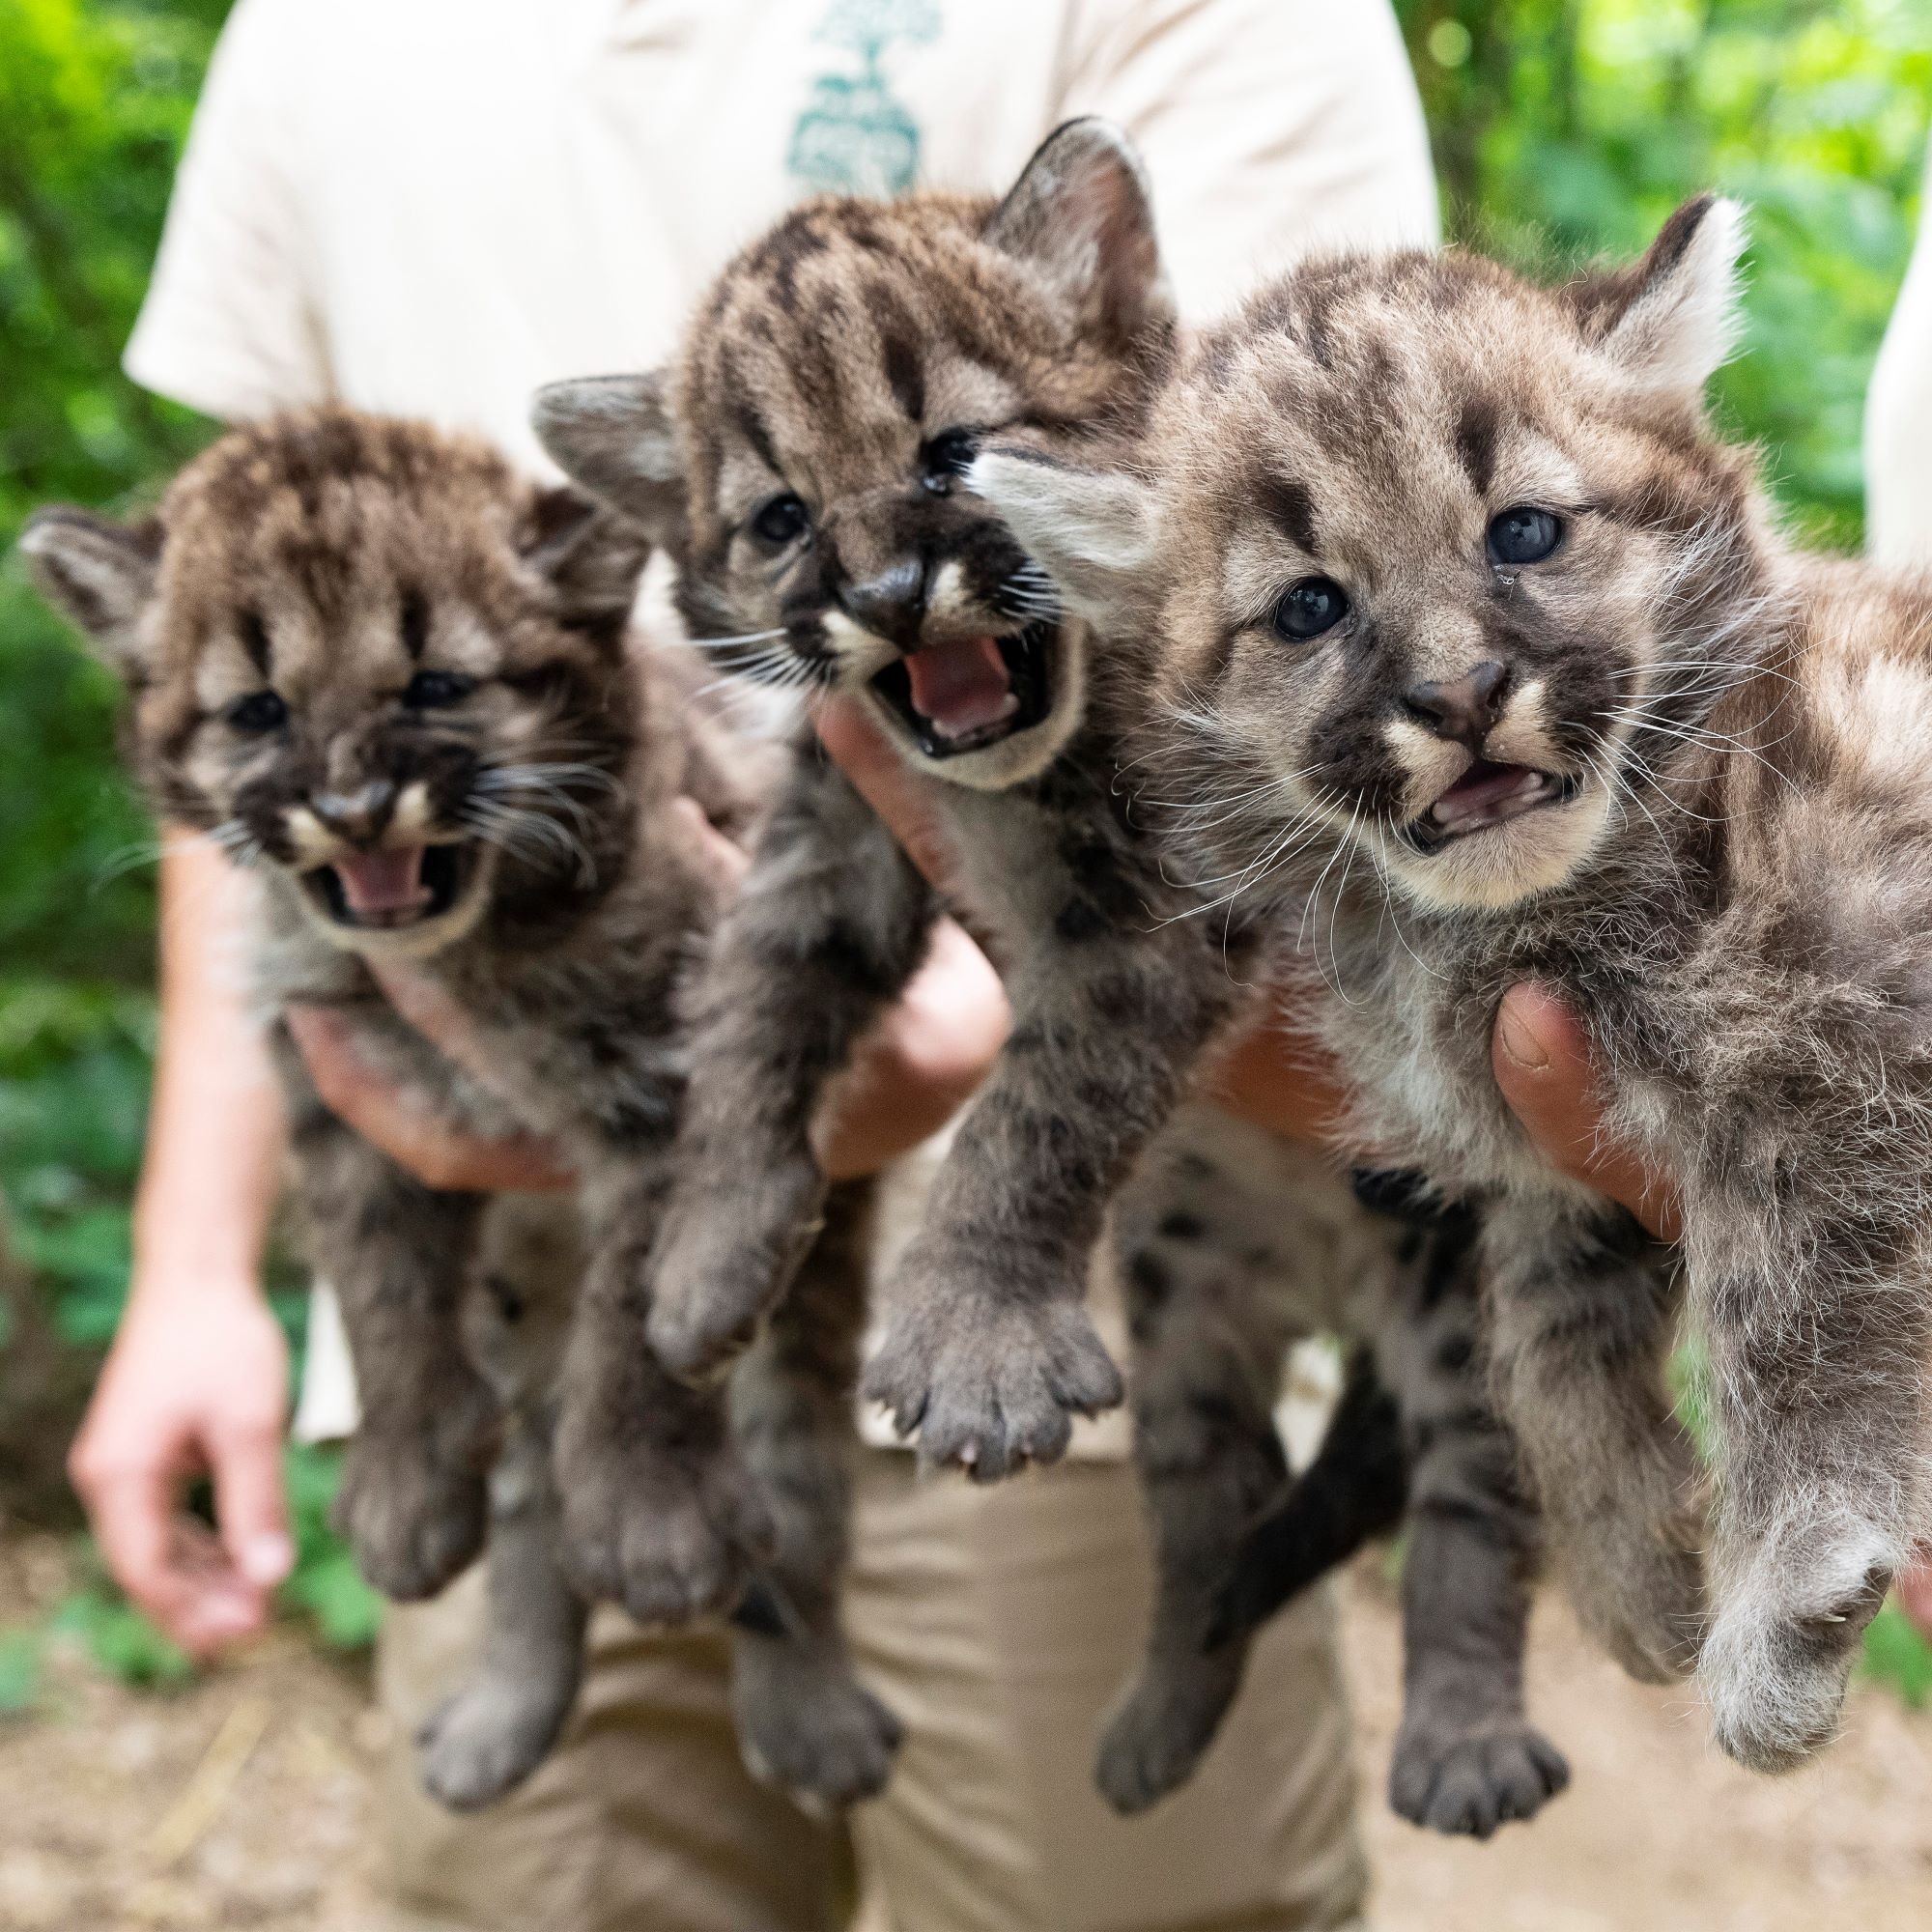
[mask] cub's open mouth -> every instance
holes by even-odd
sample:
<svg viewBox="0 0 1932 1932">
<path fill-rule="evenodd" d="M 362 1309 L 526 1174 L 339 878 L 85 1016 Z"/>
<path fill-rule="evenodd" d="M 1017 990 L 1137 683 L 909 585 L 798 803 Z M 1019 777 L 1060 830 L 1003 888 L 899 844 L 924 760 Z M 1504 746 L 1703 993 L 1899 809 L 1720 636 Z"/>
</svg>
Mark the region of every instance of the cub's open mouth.
<svg viewBox="0 0 1932 1932">
<path fill-rule="evenodd" d="M 1502 823 L 1547 806 L 1564 803 L 1576 795 L 1579 780 L 1515 764 L 1500 764 L 1479 758 L 1424 811 L 1403 828 L 1403 835 L 1417 851 L 1430 855 L 1455 839 Z"/>
<path fill-rule="evenodd" d="M 334 861 L 302 873 L 303 884 L 327 917 L 337 923 L 363 930 L 400 930 L 431 921 L 451 910 L 471 873 L 473 846 L 440 843 L 341 854 Z"/>
<path fill-rule="evenodd" d="M 871 679 L 872 687 L 903 721 L 924 755 L 938 760 L 984 748 L 1041 723 L 1052 709 L 1054 647 L 1059 634 L 1055 624 L 1041 619 L 1008 637 L 978 636 L 927 647 L 887 666 Z"/>
</svg>

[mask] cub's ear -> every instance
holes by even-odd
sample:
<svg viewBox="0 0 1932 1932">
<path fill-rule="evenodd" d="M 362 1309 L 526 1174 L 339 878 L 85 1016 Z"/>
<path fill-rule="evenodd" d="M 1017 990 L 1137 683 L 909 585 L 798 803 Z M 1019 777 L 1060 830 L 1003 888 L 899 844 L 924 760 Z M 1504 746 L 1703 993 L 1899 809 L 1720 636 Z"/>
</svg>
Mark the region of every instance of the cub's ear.
<svg viewBox="0 0 1932 1932">
<path fill-rule="evenodd" d="M 1154 493 L 1143 480 L 1122 472 L 1088 469 L 1009 444 L 990 444 L 980 451 L 966 473 L 967 486 L 994 506 L 1021 545 L 1051 576 L 1068 607 L 1103 633 L 1122 631 L 1151 608 L 1154 560 L 1158 554 L 1158 515 Z"/>
<path fill-rule="evenodd" d="M 1150 185 L 1139 156 L 1122 129 L 1099 118 L 1068 122 L 1045 139 L 989 220 L 982 234 L 987 243 L 1035 268 L 1062 298 L 1074 302 L 1086 323 L 1123 346 L 1147 330 L 1171 331 L 1176 309 L 1156 240 Z"/>
<path fill-rule="evenodd" d="M 557 614 L 563 622 L 597 632 L 620 633 L 635 602 L 639 581 L 653 547 L 647 531 L 628 517 L 616 514 L 571 486 L 563 485 L 538 491 L 519 539 L 524 561 L 547 580 L 555 595 Z"/>
<path fill-rule="evenodd" d="M 1672 214 L 1642 260 L 1612 276 L 1586 279 L 1569 292 L 1586 336 L 1641 386 L 1695 401 L 1733 345 L 1738 326 L 1738 261 L 1747 241 L 1745 214 L 1739 203 L 1708 193 L 1686 202 Z"/>
<path fill-rule="evenodd" d="M 18 546 L 30 577 L 41 593 L 88 636 L 99 655 L 127 680 L 140 676 L 148 647 L 143 618 L 156 592 L 163 530 L 156 518 L 127 526 L 71 506 L 51 506 L 34 513 L 23 530 Z"/>
<path fill-rule="evenodd" d="M 639 523 L 658 544 L 673 543 L 683 522 L 686 495 L 684 468 L 670 406 L 671 379 L 667 369 L 642 374 L 578 379 L 548 384 L 537 392 L 532 408 L 531 422 L 541 445 L 564 472 L 591 494 Z"/>
</svg>

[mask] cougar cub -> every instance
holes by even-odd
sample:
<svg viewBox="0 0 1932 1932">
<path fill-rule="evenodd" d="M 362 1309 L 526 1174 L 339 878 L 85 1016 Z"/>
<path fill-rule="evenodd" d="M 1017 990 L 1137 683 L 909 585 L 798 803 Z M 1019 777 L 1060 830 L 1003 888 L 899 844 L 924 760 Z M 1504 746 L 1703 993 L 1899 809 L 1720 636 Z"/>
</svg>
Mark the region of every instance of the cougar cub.
<svg viewBox="0 0 1932 1932">
<path fill-rule="evenodd" d="M 1023 1019 L 999 1072 L 966 1116 L 935 1191 L 929 1223 L 889 1290 L 890 1332 L 866 1382 L 934 1459 L 989 1479 L 1064 1450 L 1072 1415 L 1118 1402 L 1121 1386 L 1081 1305 L 1107 1202 L 1180 1093 L 1185 1049 L 1235 1005 L 1217 934 L 1160 919 L 1179 905 L 1117 786 L 1106 650 L 1060 607 L 1010 533 L 959 482 L 982 436 L 1018 428 L 1071 448 L 1129 431 L 1172 346 L 1173 318 L 1138 161 L 1117 131 L 1086 121 L 1053 135 L 1004 200 L 823 201 L 793 213 L 730 266 L 703 304 L 674 374 L 560 384 L 539 398 L 537 428 L 564 469 L 657 531 L 678 555 L 685 615 L 726 666 L 779 684 L 856 694 L 905 756 L 960 848 L 967 910 L 1002 953 Z M 1392 1785 L 1401 1809 L 1444 1829 L 1481 1831 L 1534 1810 L 1563 1781 L 1562 1760 L 1521 1722 L 1519 1648 L 1535 1521 L 1514 1492 L 1509 1445 L 1484 1408 L 1462 1233 L 1371 1216 L 1337 1175 L 1200 1108 L 1149 1157 L 1115 1234 L 1135 1342 L 1135 1435 L 1157 1543 L 1158 1601 L 1146 1662 L 1106 1727 L 1098 1778 L 1118 1807 L 1139 1809 L 1188 1776 L 1237 1687 L 1250 1634 L 1267 1612 L 1402 1512 L 1409 1435 L 1418 1527 L 1409 1713 Z M 809 738 L 706 975 L 673 1196 L 654 1258 L 652 1335 L 671 1367 L 697 1374 L 728 1356 L 775 1303 L 825 1185 L 804 1131 L 820 1086 L 916 966 L 935 911 L 931 895 L 885 831 Z M 1317 1465 L 1291 1492 L 1271 1415 L 1289 1340 L 1338 1325 L 1369 1345 Z M 1401 1415 L 1374 1380 L 1372 1354 L 1404 1399 Z M 1217 977 L 1183 998 L 1197 954 Z"/>
<path fill-rule="evenodd" d="M 794 1300 L 740 1372 L 731 1406 L 663 1373 L 643 1343 L 642 1278 L 685 1081 L 682 991 L 724 896 L 675 802 L 693 798 L 722 823 L 750 828 L 753 773 L 664 663 L 627 650 L 627 618 L 647 546 L 639 531 L 570 490 L 533 487 L 481 442 L 329 408 L 234 431 L 183 471 L 151 521 L 127 528 L 72 509 L 42 512 L 22 540 L 31 568 L 130 685 L 133 762 L 161 816 L 201 830 L 265 883 L 255 977 L 272 1018 L 293 1002 L 325 1002 L 351 1014 L 363 1054 L 455 1123 L 489 1134 L 534 1130 L 556 1138 L 580 1174 L 585 1262 L 574 1311 L 485 1293 L 473 1351 L 462 1334 L 491 1199 L 426 1187 L 336 1120 L 319 1100 L 282 1025 L 273 1030 L 311 1257 L 341 1296 L 363 1407 L 338 1510 L 366 1576 L 397 1599 L 435 1593 L 484 1542 L 487 1476 L 510 1411 L 511 1443 L 497 1468 L 491 1593 L 497 1620 L 480 1680 L 426 1734 L 426 1776 L 453 1803 L 482 1803 L 530 1769 L 555 1737 L 575 1690 L 584 1598 L 614 1598 L 646 1623 L 750 1604 L 738 1672 L 748 1754 L 809 1794 L 838 1801 L 878 1787 L 896 1739 L 893 1720 L 849 1678 L 835 1614 L 845 1501 L 843 1400 L 864 1310 L 857 1196 L 836 1197 Z M 432 977 L 473 1027 L 488 1083 L 456 1069 L 394 1014 L 378 982 L 392 961 Z"/>
<path fill-rule="evenodd" d="M 1313 266 L 1267 288 L 1200 344 L 1164 401 L 1131 473 L 1044 466 L 1024 449 L 980 457 L 973 477 L 1087 615 L 1141 652 L 1151 768 L 1232 803 L 1169 819 L 1178 869 L 1223 878 L 1236 924 L 1301 938 L 1328 981 L 1331 1037 L 1362 1084 L 1362 1127 L 1450 1188 L 1482 1190 L 1498 1380 L 1588 1612 L 1627 1661 L 1661 1675 L 1696 1658 L 1721 1746 L 1757 1769 L 1790 1767 L 1830 1740 L 1861 1632 L 1927 1520 L 1927 1131 L 1932 1120 L 1932 820 L 1923 759 L 1932 704 L 1932 601 L 1924 586 L 1794 553 L 1774 529 L 1746 453 L 1713 434 L 1700 398 L 1729 338 L 1740 213 L 1708 197 L 1684 206 L 1634 268 L 1543 291 L 1480 259 L 1405 255 Z M 1555 988 L 1589 1027 L 1610 1134 L 1682 1187 L 1682 1246 L 1667 1252 L 1600 1198 L 1546 1169 L 1503 1105 L 1490 1071 L 1490 1029 L 1501 992 L 1525 979 Z M 1704 1630 L 1693 1466 L 1662 1378 L 1680 1275 L 1707 1353 L 1720 1473 L 1712 1539 L 1715 1606 Z"/>
</svg>

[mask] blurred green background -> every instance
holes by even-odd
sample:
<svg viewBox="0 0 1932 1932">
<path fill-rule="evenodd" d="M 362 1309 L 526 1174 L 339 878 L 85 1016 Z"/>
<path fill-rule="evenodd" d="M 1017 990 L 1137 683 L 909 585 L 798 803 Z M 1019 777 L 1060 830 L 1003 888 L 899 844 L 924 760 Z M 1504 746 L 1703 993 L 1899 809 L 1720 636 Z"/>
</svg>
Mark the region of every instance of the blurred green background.
<svg viewBox="0 0 1932 1932">
<path fill-rule="evenodd" d="M 1907 0 L 1398 0 L 1434 135 L 1450 236 L 1539 266 L 1638 250 L 1685 193 L 1715 184 L 1752 207 L 1747 334 L 1719 385 L 1732 426 L 1763 443 L 1776 494 L 1818 542 L 1852 549 L 1861 537 L 1860 419 L 1865 382 L 1911 247 L 1932 81 L 1932 5 Z M 33 600 L 12 564 L 0 571 L 0 1512 L 39 1520 L 63 1510 L 58 1459 L 126 1287 L 128 1217 L 151 1046 L 152 829 L 120 781 L 113 753 L 114 692 Z M 56 497 L 119 508 L 138 501 L 211 432 L 208 425 L 133 388 L 117 371 L 156 245 L 173 167 L 226 0 L 0 0 L 0 553 L 33 504 Z M 367 1634 L 367 1608 L 322 1527 L 328 1465 L 298 1462 L 304 1554 L 294 1594 L 338 1640 Z M 178 1666 L 98 1587 L 73 1610 L 102 1660 L 131 1673 L 164 1677 Z M 1918 1696 L 1932 1686 L 1932 1660 L 1889 1618 L 1872 1646 L 1882 1672 Z M 0 1707 L 26 1671 L 0 1650 Z"/>
</svg>

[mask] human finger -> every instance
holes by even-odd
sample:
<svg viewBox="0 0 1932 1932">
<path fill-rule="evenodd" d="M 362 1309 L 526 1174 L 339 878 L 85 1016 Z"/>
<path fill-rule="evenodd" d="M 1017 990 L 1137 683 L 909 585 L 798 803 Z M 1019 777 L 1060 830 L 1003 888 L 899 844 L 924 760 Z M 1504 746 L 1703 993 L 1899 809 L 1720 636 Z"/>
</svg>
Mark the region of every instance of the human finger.
<svg viewBox="0 0 1932 1932">
<path fill-rule="evenodd" d="M 371 959 L 366 962 L 393 1009 L 450 1061 L 488 1085 L 492 1079 L 488 1057 L 476 1039 L 474 1025 L 468 1012 L 438 980 L 404 961 Z"/>
<path fill-rule="evenodd" d="M 174 1484 L 167 1472 L 157 1464 L 132 1463 L 108 1469 L 91 1466 L 77 1458 L 70 1474 L 85 1506 L 95 1536 L 110 1574 L 131 1600 L 164 1628 L 170 1628 L 185 1605 L 184 1579 L 176 1574 L 171 1558 Z"/>
<path fill-rule="evenodd" d="M 258 1629 L 266 1616 L 262 1593 L 233 1572 L 211 1539 L 177 1515 L 175 1480 L 161 1463 L 128 1464 L 80 1484 L 96 1537 L 111 1575 L 129 1598 L 162 1631 L 190 1653 L 201 1657 Z"/>
<path fill-rule="evenodd" d="M 741 882 L 751 864 L 749 855 L 714 825 L 695 799 L 681 795 L 671 803 L 670 811 L 683 832 L 697 847 L 717 884 L 725 891 L 733 890 Z"/>
<path fill-rule="evenodd" d="M 1605 1139 L 1589 1040 L 1578 1021 L 1553 993 L 1531 981 L 1511 988 L 1501 1003 L 1492 1037 L 1492 1066 L 1505 1099 L 1537 1146 L 1557 1171 L 1583 1181 L 1629 1208 L 1651 1232 L 1665 1239 L 1676 1239 L 1680 1231 L 1678 1204 L 1670 1178 L 1652 1174 L 1630 1150 Z"/>
<path fill-rule="evenodd" d="M 270 1423 L 250 1421 L 234 1423 L 213 1436 L 209 1446 L 215 1498 L 215 1512 L 221 1543 L 234 1571 L 249 1584 L 266 1593 L 280 1584 L 293 1570 L 296 1553 L 289 1530 L 282 1468 L 281 1432 Z"/>
<path fill-rule="evenodd" d="M 854 697 L 839 696 L 820 701 L 812 716 L 822 744 L 860 793 L 890 829 L 917 868 L 939 892 L 947 893 L 958 870 L 956 854 L 923 786 L 880 728 Z"/>
<path fill-rule="evenodd" d="M 1320 1146 L 1331 1145 L 1346 1122 L 1349 1090 L 1332 1056 L 1289 1015 L 1278 1015 L 1237 1037 L 1208 1072 L 1209 1092 L 1238 1117 L 1287 1139 Z"/>
<path fill-rule="evenodd" d="M 286 1019 L 324 1103 L 351 1127 L 430 1188 L 460 1191 L 558 1191 L 575 1185 L 575 1179 L 553 1145 L 541 1137 L 523 1133 L 491 1140 L 456 1130 L 417 1094 L 391 1082 L 370 1066 L 357 1046 L 349 1021 L 329 1009 L 290 1008 Z"/>
<path fill-rule="evenodd" d="M 849 1065 L 828 1083 L 813 1122 L 813 1147 L 828 1175 L 837 1180 L 870 1174 L 938 1131 L 976 1090 L 1005 1042 L 1011 1020 L 1001 980 L 984 954 L 953 921 L 942 920 L 935 927 L 925 959 L 895 1004 L 861 1040 Z"/>
</svg>

